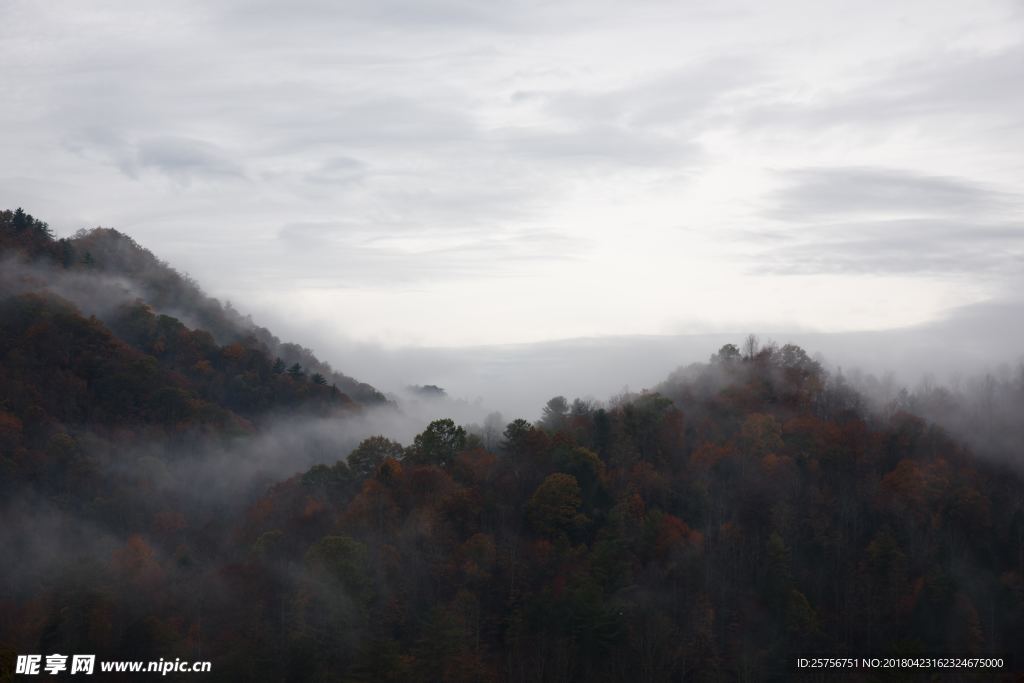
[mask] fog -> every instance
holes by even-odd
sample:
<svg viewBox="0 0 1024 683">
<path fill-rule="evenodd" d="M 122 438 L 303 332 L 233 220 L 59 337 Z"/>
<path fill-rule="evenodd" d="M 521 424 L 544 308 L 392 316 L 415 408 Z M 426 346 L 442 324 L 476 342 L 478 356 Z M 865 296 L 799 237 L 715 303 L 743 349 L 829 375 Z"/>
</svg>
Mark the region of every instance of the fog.
<svg viewBox="0 0 1024 683">
<path fill-rule="evenodd" d="M 925 324 L 888 330 L 841 333 L 749 329 L 726 333 L 653 336 L 618 336 L 561 340 L 533 344 L 440 348 L 393 348 L 372 344 L 361 344 L 334 337 L 320 328 L 302 329 L 302 325 L 267 313 L 272 329 L 285 330 L 289 336 L 303 339 L 335 366 L 387 393 L 412 384 L 434 384 L 443 387 L 451 397 L 507 415 L 536 420 L 545 402 L 554 395 L 577 396 L 605 400 L 627 389 L 637 391 L 654 386 L 679 366 L 705 361 L 725 343 L 739 343 L 749 333 L 757 334 L 763 343 L 797 343 L 831 370 L 886 377 L 897 387 L 913 388 L 923 381 L 952 386 L 971 376 L 1010 373 L 1024 358 L 1024 301 L 1006 298 L 951 310 L 942 318 Z"/>
<path fill-rule="evenodd" d="M 109 494 L 131 501 L 132 515 L 107 517 L 101 501 L 93 501 L 86 510 L 59 504 L 29 491 L 0 505 L 0 544 L 12 551 L 0 557 L 0 575 L 5 576 L 5 593 L 16 594 L 50 577 L 67 573 L 68 567 L 105 566 L 113 551 L 142 529 L 153 530 L 164 510 L 186 511 L 181 524 L 199 534 L 206 534 L 222 520 L 237 518 L 243 510 L 275 484 L 308 471 L 313 465 L 342 462 L 363 439 L 380 434 L 407 446 L 433 420 L 448 417 L 465 426 L 487 421 L 481 407 L 439 396 L 427 397 L 405 390 L 400 407 L 390 404 L 368 407 L 343 416 L 319 417 L 298 415 L 273 417 L 261 421 L 255 433 L 234 437 L 188 434 L 145 441 L 106 440 L 92 435 L 82 442 L 83 467 L 105 484 Z M 216 534 L 229 533 L 233 529 L 220 529 Z M 77 542 L 88 537 L 88 545 Z"/>
<path fill-rule="evenodd" d="M 143 292 L 137 284 L 128 278 L 112 274 L 75 270 L 63 270 L 43 265 L 26 263 L 13 255 L 0 261 L 0 296 L 13 296 L 25 293 L 48 291 L 72 303 L 84 315 L 106 319 L 119 307 L 143 297 Z"/>
</svg>

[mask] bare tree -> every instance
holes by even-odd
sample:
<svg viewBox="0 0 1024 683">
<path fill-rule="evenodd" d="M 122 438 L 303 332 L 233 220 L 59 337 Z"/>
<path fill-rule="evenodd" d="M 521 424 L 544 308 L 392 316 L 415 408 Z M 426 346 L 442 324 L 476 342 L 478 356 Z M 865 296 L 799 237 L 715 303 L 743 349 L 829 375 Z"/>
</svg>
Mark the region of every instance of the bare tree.
<svg viewBox="0 0 1024 683">
<path fill-rule="evenodd" d="M 757 336 L 751 333 L 744 339 L 743 346 L 744 358 L 747 360 L 752 361 L 756 355 L 759 349 L 759 340 Z"/>
</svg>

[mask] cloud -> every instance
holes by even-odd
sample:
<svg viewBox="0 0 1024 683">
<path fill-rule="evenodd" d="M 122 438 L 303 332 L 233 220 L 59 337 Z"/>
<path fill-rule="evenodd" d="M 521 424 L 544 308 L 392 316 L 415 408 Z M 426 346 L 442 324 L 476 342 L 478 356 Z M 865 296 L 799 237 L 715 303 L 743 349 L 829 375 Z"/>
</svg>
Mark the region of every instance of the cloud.
<svg viewBox="0 0 1024 683">
<path fill-rule="evenodd" d="M 784 171 L 780 175 L 785 185 L 769 201 L 775 205 L 766 212 L 769 217 L 793 221 L 806 221 L 846 216 L 901 215 L 947 217 L 951 215 L 987 214 L 1023 204 L 1017 198 L 959 178 L 929 175 L 903 170 L 874 167 L 835 167 L 831 168 L 806 168 Z"/>
<path fill-rule="evenodd" d="M 244 25 L 266 25 L 302 28 L 307 31 L 311 27 L 352 23 L 362 26 L 371 25 L 414 28 L 428 27 L 445 29 L 460 28 L 502 27 L 510 24 L 518 14 L 513 10 L 517 4 L 519 9 L 532 3 L 517 2 L 507 3 L 513 7 L 481 5 L 467 0 L 431 0 L 425 3 L 412 0 L 358 0 L 341 5 L 327 0 L 302 0 L 286 7 L 274 2 L 264 1 L 252 3 L 229 3 L 220 18 L 231 26 Z"/>
<path fill-rule="evenodd" d="M 655 75 L 584 89 L 517 91 L 510 96 L 514 104 L 535 109 L 543 115 L 540 122 L 531 126 L 510 127 L 493 131 L 506 153 L 537 163 L 560 163 L 583 169 L 597 164 L 603 171 L 609 168 L 652 167 L 691 168 L 706 160 L 704 149 L 696 138 L 713 117 L 715 107 L 732 94 L 756 82 L 761 73 L 755 64 L 738 56 L 709 60 L 699 60 Z"/>
<path fill-rule="evenodd" d="M 0 206 L 24 206 L 63 234 L 97 223 L 119 228 L 243 308 L 257 304 L 264 277 L 294 300 L 309 283 L 371 289 L 381 297 L 338 327 L 368 329 L 387 319 L 389 339 L 422 340 L 425 326 L 410 319 L 407 286 L 444 282 L 429 305 L 476 311 L 486 291 L 509 308 L 490 328 L 491 338 L 542 338 L 623 331 L 659 331 L 676 321 L 717 317 L 703 297 L 680 296 L 687 288 L 711 286 L 729 321 L 749 313 L 744 288 L 788 289 L 790 273 L 837 272 L 847 301 L 886 273 L 905 273 L 942 291 L 965 275 L 1006 284 L 1018 257 L 1019 200 L 1007 190 L 1021 185 L 1022 15 L 998 0 L 937 12 L 924 0 L 907 4 L 733 0 L 697 3 L 521 0 L 486 5 L 465 0 L 301 0 L 295 3 L 185 0 L 153 6 L 114 0 L 86 9 L 68 0 L 45 3 L 10 0 L 0 7 L 6 40 L 0 42 L 0 74 L 8 104 L 0 112 Z M 833 328 L 843 316 L 768 294 L 753 314 Z M 602 306 L 564 316 L 546 296 L 567 289 Z M 445 340 L 477 338 L 480 325 L 468 314 L 446 329 Z"/>
<path fill-rule="evenodd" d="M 364 161 L 350 157 L 340 156 L 331 158 L 320 164 L 318 168 L 306 174 L 305 179 L 308 183 L 328 185 L 332 187 L 337 187 L 359 182 L 365 178 L 369 172 L 369 167 Z"/>
<path fill-rule="evenodd" d="M 379 96 L 362 96 L 348 94 L 344 97 L 334 97 L 330 90 L 320 93 L 317 85 L 306 85 L 291 94 L 291 102 L 273 104 L 252 115 L 250 124 L 264 130 L 275 145 L 268 152 L 291 153 L 319 148 L 378 150 L 400 150 L 405 153 L 416 153 L 474 140 L 477 136 L 474 120 L 451 101 L 432 101 L 431 97 L 415 98 L 403 95 Z M 299 101 L 324 97 L 328 101 L 312 110 L 301 106 Z"/>
<path fill-rule="evenodd" d="M 608 125 L 618 124 L 657 130 L 663 128 L 696 127 L 699 118 L 733 94 L 756 85 L 765 77 L 764 71 L 751 58 L 732 55 L 713 58 L 697 58 L 680 65 L 645 76 L 639 80 L 634 78 L 600 88 L 583 89 L 577 88 L 546 91 L 521 91 L 513 94 L 516 101 L 540 103 L 549 115 L 563 121 L 579 121 Z"/>
<path fill-rule="evenodd" d="M 739 112 L 737 118 L 740 125 L 758 127 L 791 126 L 807 131 L 844 127 L 920 125 L 926 121 L 956 119 L 984 126 L 978 133 L 998 130 L 1011 134 L 1019 131 L 1020 108 L 1024 103 L 1024 93 L 1018 85 L 1024 77 L 1024 45 L 1018 41 L 1006 47 L 984 49 L 947 49 L 930 51 L 925 57 L 860 60 L 856 81 L 821 83 L 810 98 L 794 99 L 783 91 Z"/>
<path fill-rule="evenodd" d="M 481 277 L 506 277 L 516 274 L 517 266 L 578 258 L 591 247 L 587 240 L 544 229 L 499 231 L 488 234 L 438 232 L 434 233 L 376 234 L 356 224 L 340 222 L 287 224 L 280 229 L 275 241 L 250 245 L 249 249 L 256 252 L 247 259 L 258 264 L 269 261 L 262 255 L 267 250 L 303 260 L 303 273 L 295 275 L 284 269 L 264 271 L 262 279 L 288 279 L 305 287 L 406 287 L 412 284 L 463 280 Z"/>
<path fill-rule="evenodd" d="M 743 240 L 754 246 L 754 269 L 761 273 L 790 274 L 842 273 L 857 275 L 898 274 L 971 274 L 990 279 L 1012 275 L 1024 262 L 1024 204 L 1019 196 L 958 178 L 876 167 L 799 168 L 778 173 L 784 185 L 768 196 L 763 213 L 777 223 L 741 233 Z"/>
<path fill-rule="evenodd" d="M 141 141 L 136 148 L 136 162 L 142 169 L 154 169 L 164 173 L 171 177 L 184 182 L 196 177 L 223 176 L 242 176 L 241 166 L 231 160 L 226 153 L 215 145 L 201 140 L 169 136 L 162 136 Z"/>
<path fill-rule="evenodd" d="M 701 154 L 700 147 L 688 141 L 679 141 L 667 136 L 608 125 L 594 125 L 559 131 L 548 128 L 534 129 L 511 129 L 502 132 L 503 144 L 509 154 L 537 163 L 556 162 L 568 163 L 577 169 L 584 169 L 596 163 L 604 167 L 659 166 L 695 165 Z"/>
<path fill-rule="evenodd" d="M 1024 262 L 1024 225 L 987 225 L 923 219 L 906 219 L 814 225 L 781 238 L 782 244 L 757 255 L 752 268 L 763 273 L 789 274 L 841 273 L 866 275 L 879 274 L 975 274 L 979 279 L 994 278 L 1019 272 Z"/>
<path fill-rule="evenodd" d="M 177 136 L 153 136 L 132 143 L 107 128 L 93 127 L 69 136 L 65 142 L 65 147 L 83 158 L 96 160 L 114 165 L 127 177 L 137 180 L 143 172 L 153 171 L 166 176 L 179 183 L 185 185 L 196 179 L 227 178 L 240 178 L 244 176 L 241 166 L 233 160 L 227 151 L 216 145 L 203 140 Z"/>
</svg>

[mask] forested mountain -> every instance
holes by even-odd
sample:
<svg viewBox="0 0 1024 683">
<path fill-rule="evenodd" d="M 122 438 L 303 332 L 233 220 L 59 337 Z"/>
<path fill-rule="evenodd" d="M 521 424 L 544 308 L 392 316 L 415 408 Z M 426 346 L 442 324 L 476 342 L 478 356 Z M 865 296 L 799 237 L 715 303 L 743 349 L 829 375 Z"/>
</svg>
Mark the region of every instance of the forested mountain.
<svg viewBox="0 0 1024 683">
<path fill-rule="evenodd" d="M 209 338 L 203 343 L 224 346 L 239 344 L 269 357 L 272 362 L 279 358 L 289 370 L 297 364 L 302 373 L 312 378 L 319 376 L 355 401 L 368 405 L 384 402 L 384 396 L 370 386 L 337 372 L 314 356 L 311 351 L 294 343 L 283 343 L 268 330 L 258 326 L 229 306 L 205 295 L 194 281 L 165 264 L 129 237 L 112 229 L 100 228 L 80 231 L 70 239 L 55 240 L 47 224 L 20 210 L 0 212 L 0 256 L 4 264 L 0 276 L 0 292 L 4 297 L 19 293 L 43 291 L 71 301 L 84 315 L 95 315 L 125 341 L 160 360 L 166 360 L 164 347 L 178 330 L 190 329 Z"/>
<path fill-rule="evenodd" d="M 376 435 L 352 450 L 318 441 L 317 465 L 250 494 L 229 488 L 256 450 L 296 448 L 289 432 L 345 418 L 369 403 L 314 366 L 294 369 L 262 332 L 245 331 L 239 319 L 122 235 L 102 230 L 54 241 L 45 225 L 20 212 L 0 214 L 5 292 L 0 307 L 0 548 L 0 666 L 9 667 L 15 652 L 93 652 L 105 659 L 211 660 L 214 681 L 677 681 L 791 680 L 799 656 L 997 656 L 1005 659 L 1004 675 L 1024 667 L 1024 485 L 1018 465 L 976 455 L 939 427 L 907 411 L 908 400 L 877 408 L 796 346 L 724 346 L 706 362 L 681 369 L 651 391 L 620 396 L 607 405 L 554 397 L 537 423 L 513 419 L 494 440 L 447 420 L 433 421 L 407 445 Z M 116 277 L 137 296 L 106 305 L 85 296 L 113 295 L 119 286 Z M 74 296 L 60 296 L 64 276 L 78 278 Z"/>
</svg>

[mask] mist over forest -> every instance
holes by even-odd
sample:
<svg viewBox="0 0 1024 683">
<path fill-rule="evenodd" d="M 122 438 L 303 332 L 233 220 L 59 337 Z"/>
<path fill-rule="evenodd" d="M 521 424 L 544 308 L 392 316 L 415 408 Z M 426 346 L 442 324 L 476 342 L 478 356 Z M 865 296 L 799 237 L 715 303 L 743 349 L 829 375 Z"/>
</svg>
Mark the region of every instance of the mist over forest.
<svg viewBox="0 0 1024 683">
<path fill-rule="evenodd" d="M 499 346 L 398 348 L 333 340 L 314 327 L 307 331 L 318 349 L 363 369 L 363 376 L 377 386 L 400 389 L 410 382 L 437 382 L 450 394 L 472 403 L 477 401 L 502 412 L 536 419 L 545 400 L 572 387 L 576 395 L 605 400 L 627 389 L 649 388 L 679 366 L 706 360 L 708 351 L 742 339 L 750 332 L 588 338 Z M 1024 305 L 1009 301 L 957 309 L 940 321 L 902 329 L 859 333 L 768 332 L 757 334 L 764 343 L 795 343 L 809 350 L 831 370 L 868 381 L 885 384 L 894 396 L 902 387 L 912 391 L 931 386 L 957 390 L 988 375 L 1004 383 L 1020 372 L 1020 321 L 1024 319 Z"/>
<path fill-rule="evenodd" d="M 1 1 L 0 13 L 0 682 L 91 679 L 300 683 L 704 683 L 1024 680 L 1024 5 L 1018 0 L 857 0 L 557 0 L 351 0 Z"/>
<path fill-rule="evenodd" d="M 1003 309 L 958 311 L 943 322 L 899 332 L 803 336 L 845 360 L 843 367 L 815 348 L 756 334 L 571 341 L 494 349 L 327 352 L 282 340 L 117 230 L 97 227 L 58 240 L 45 222 L 19 209 L 0 212 L 0 513 L 2 674 L 12 680 L 13 655 L 28 652 L 96 652 L 101 659 L 211 660 L 217 680 L 675 680 L 788 679 L 804 654 L 997 657 L 1017 667 L 1024 614 L 1024 370 L 1012 353 L 1013 321 Z M 376 372 L 388 386 L 365 383 Z"/>
</svg>

